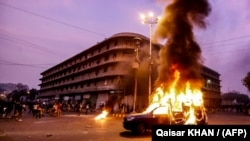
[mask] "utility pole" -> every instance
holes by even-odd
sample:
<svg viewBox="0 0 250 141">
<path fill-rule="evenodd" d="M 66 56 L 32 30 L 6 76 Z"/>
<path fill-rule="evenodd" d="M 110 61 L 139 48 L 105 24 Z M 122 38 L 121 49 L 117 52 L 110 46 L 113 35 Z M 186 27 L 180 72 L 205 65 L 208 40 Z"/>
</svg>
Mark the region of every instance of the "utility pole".
<svg viewBox="0 0 250 141">
<path fill-rule="evenodd" d="M 148 97 L 148 103 L 150 103 L 150 97 L 152 90 L 152 77 L 151 79 L 152 75 L 152 63 L 153 65 L 152 58 L 152 36 L 151 38 L 152 34 L 152 30 L 153 24 L 156 24 L 158 22 L 159 18 L 160 17 L 154 17 L 154 15 L 151 11 L 147 16 L 143 15 L 141 15 L 142 23 L 144 24 L 148 24 L 150 28 L 149 44 L 149 79 L 148 77 L 149 82 Z"/>
<path fill-rule="evenodd" d="M 136 113 L 136 109 L 137 93 L 137 80 L 138 82 L 137 77 L 137 75 L 138 71 L 137 73 L 139 66 L 140 61 L 139 58 L 139 48 L 141 45 L 142 39 L 137 37 L 136 37 L 132 40 L 134 40 L 135 46 L 135 51 L 134 49 L 135 53 L 135 60 L 133 66 L 133 67 L 135 70 L 135 77 L 134 82 L 135 80 L 134 84 L 135 82 L 134 90 L 133 105 L 133 113 Z"/>
</svg>

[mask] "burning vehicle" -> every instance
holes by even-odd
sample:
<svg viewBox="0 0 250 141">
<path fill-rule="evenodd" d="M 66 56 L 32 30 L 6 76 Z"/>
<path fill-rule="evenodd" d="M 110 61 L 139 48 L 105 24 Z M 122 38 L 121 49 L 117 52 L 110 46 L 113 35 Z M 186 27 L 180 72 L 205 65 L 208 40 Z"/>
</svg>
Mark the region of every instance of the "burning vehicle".
<svg viewBox="0 0 250 141">
<path fill-rule="evenodd" d="M 142 135 L 152 128 L 153 125 L 185 125 L 187 121 L 187 116 L 185 113 L 176 111 L 173 111 L 169 113 L 156 113 L 159 111 L 168 109 L 168 107 L 164 106 L 160 106 L 155 108 L 150 111 L 142 113 L 134 114 L 127 115 L 124 119 L 123 123 L 123 127 L 128 130 L 131 130 L 133 133 Z M 206 112 L 201 109 L 198 108 L 196 112 L 195 110 L 196 121 L 195 121 L 197 125 L 204 125 L 208 124 L 208 119 L 206 113 Z"/>
<path fill-rule="evenodd" d="M 143 113 L 127 115 L 124 119 L 123 123 L 123 127 L 128 130 L 138 133 L 143 134 L 155 124 L 166 124 L 170 125 L 177 124 L 188 125 L 186 124 L 202 125 L 207 124 L 208 120 L 203 102 L 203 95 L 201 90 L 204 83 L 203 77 L 201 75 L 201 66 L 203 62 L 201 55 L 201 50 L 198 43 L 194 39 L 193 27 L 197 27 L 206 28 L 205 18 L 209 15 L 211 8 L 207 0 L 172 0 L 165 8 L 161 17 L 156 26 L 153 41 L 159 43 L 165 40 L 165 44 L 161 47 L 159 54 L 159 59 L 156 61 L 159 65 L 158 70 L 158 76 L 154 85 L 155 89 L 151 95 L 149 105 L 147 109 Z"/>
<path fill-rule="evenodd" d="M 194 93 L 187 89 L 187 94 L 179 94 L 177 97 L 174 92 L 172 95 L 168 93 L 164 93 L 161 88 L 158 88 L 157 91 L 154 96 L 152 104 L 142 113 L 134 114 L 130 114 L 124 117 L 123 123 L 123 127 L 128 130 L 130 130 L 133 132 L 137 134 L 143 134 L 152 128 L 153 125 L 158 125 L 162 124 L 169 125 L 186 125 L 190 124 L 199 125 L 204 125 L 208 124 L 208 119 L 205 108 L 204 109 L 201 95 L 202 93 L 198 91 L 199 92 Z"/>
</svg>

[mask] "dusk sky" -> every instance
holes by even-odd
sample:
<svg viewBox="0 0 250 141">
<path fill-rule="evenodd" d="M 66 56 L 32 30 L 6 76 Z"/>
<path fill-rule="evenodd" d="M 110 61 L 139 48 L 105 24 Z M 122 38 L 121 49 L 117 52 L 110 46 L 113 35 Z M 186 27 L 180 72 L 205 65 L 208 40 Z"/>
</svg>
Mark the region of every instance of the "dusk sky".
<svg viewBox="0 0 250 141">
<path fill-rule="evenodd" d="M 157 16 L 161 15 L 164 8 L 170 0 L 166 1 L 162 0 L 0 0 L 0 83 L 22 83 L 27 85 L 31 88 L 40 89 L 39 85 L 41 76 L 40 73 L 80 52 L 113 35 L 122 32 L 129 32 L 138 33 L 143 35 L 149 37 L 149 27 L 141 23 L 140 18 L 140 14 L 146 14 L 151 11 Z M 204 59 L 204 65 L 220 73 L 221 85 L 221 92 L 236 91 L 250 95 L 245 86 L 243 86 L 241 81 L 247 74 L 250 70 L 250 0 L 209 0 L 212 8 L 211 14 L 207 18 L 208 25 L 206 29 L 194 29 L 195 38 L 202 49 L 202 55 Z"/>
</svg>

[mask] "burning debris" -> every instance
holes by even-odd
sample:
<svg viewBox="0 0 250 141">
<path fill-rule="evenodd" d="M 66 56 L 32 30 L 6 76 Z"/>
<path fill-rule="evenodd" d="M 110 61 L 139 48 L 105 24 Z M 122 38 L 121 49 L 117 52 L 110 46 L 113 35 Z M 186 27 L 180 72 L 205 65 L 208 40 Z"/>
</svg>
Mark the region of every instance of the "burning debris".
<svg viewBox="0 0 250 141">
<path fill-rule="evenodd" d="M 103 112 L 102 110 L 102 113 L 96 116 L 94 119 L 97 120 L 103 119 L 107 117 L 108 113 L 105 109 Z"/>
<path fill-rule="evenodd" d="M 122 101 L 120 100 L 121 98 L 116 95 L 111 95 L 108 100 L 105 104 L 106 105 L 103 105 L 101 109 L 102 109 L 102 112 L 95 117 L 94 119 L 97 120 L 103 119 L 107 117 L 108 115 L 112 110 L 116 103 Z"/>
<path fill-rule="evenodd" d="M 209 14 L 211 10 L 210 6 L 207 0 L 173 0 L 166 8 L 156 28 L 155 33 L 155 39 L 158 41 L 163 40 L 167 40 L 166 44 L 162 47 L 160 51 L 159 66 L 159 75 L 155 83 L 155 92 L 151 96 L 151 102 L 148 108 L 156 104 L 161 105 L 167 105 L 170 107 L 170 111 L 181 111 L 184 115 L 186 124 L 196 124 L 196 121 L 200 119 L 197 117 L 202 117 L 204 109 L 201 89 L 203 84 L 203 80 L 201 76 L 200 71 L 202 63 L 201 54 L 201 50 L 197 42 L 195 41 L 194 36 L 192 29 L 196 26 L 204 28 L 206 27 L 205 19 Z"/>
</svg>

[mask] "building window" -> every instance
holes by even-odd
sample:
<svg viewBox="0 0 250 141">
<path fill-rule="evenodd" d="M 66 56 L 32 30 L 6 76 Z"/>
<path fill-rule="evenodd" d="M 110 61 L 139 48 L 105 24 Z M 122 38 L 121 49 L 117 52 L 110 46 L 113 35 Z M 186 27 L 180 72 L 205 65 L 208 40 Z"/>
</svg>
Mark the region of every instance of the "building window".
<svg viewBox="0 0 250 141">
<path fill-rule="evenodd" d="M 99 73 L 99 70 L 96 70 L 95 75 L 96 73 L 96 77 Z"/>
<path fill-rule="evenodd" d="M 109 60 L 109 55 L 106 55 L 104 59 L 105 61 Z"/>
<path fill-rule="evenodd" d="M 115 59 L 117 55 L 116 54 L 115 52 L 113 55 L 113 59 Z"/>
<path fill-rule="evenodd" d="M 103 72 L 107 72 L 108 68 L 109 67 L 104 67 L 104 68 Z"/>
<path fill-rule="evenodd" d="M 114 43 L 114 46 L 118 46 L 116 45 L 118 44 L 116 40 Z"/>
<path fill-rule="evenodd" d="M 110 46 L 111 45 L 107 44 L 106 49 L 109 50 Z"/>
<path fill-rule="evenodd" d="M 125 46 L 127 47 L 129 41 L 127 39 L 125 42 Z"/>
<path fill-rule="evenodd" d="M 97 66 L 100 62 L 100 59 L 99 58 L 96 62 Z"/>
<path fill-rule="evenodd" d="M 89 82 L 88 81 L 87 86 L 90 87 L 91 82 Z"/>
</svg>

